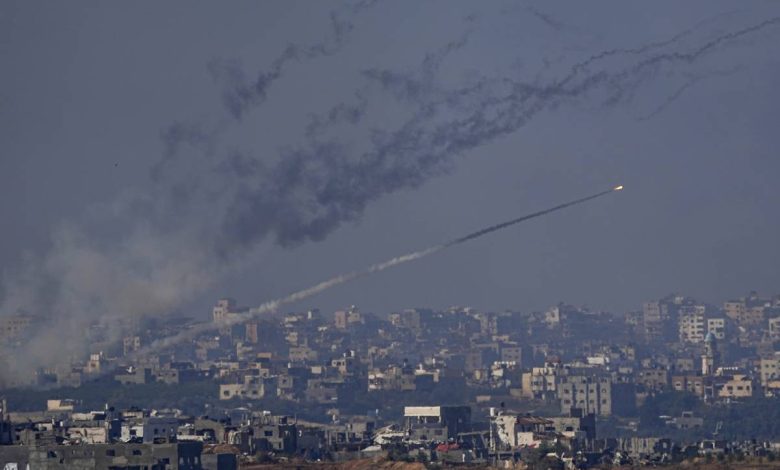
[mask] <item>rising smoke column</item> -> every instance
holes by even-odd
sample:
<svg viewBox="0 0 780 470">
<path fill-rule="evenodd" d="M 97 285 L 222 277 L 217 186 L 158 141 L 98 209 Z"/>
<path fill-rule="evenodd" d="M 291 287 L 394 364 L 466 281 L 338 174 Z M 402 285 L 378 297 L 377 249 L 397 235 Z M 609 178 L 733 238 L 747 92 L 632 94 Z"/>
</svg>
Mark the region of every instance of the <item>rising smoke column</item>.
<svg viewBox="0 0 780 470">
<path fill-rule="evenodd" d="M 84 218 L 55 232 L 52 251 L 33 257 L 20 271 L 5 281 L 7 293 L 0 311 L 13 313 L 21 309 L 46 316 L 48 324 L 24 350 L 13 351 L 19 371 L 27 372 L 41 366 L 67 365 L 71 358 L 81 358 L 92 345 L 81 340 L 97 323 L 99 336 L 117 339 L 142 316 L 168 314 L 192 296 L 242 267 L 251 252 L 267 240 L 285 247 L 323 239 L 346 222 L 357 220 L 372 202 L 388 194 L 420 186 L 433 177 L 446 173 L 458 158 L 473 149 L 514 132 L 543 113 L 568 103 L 596 101 L 608 107 L 627 102 L 633 92 L 651 80 L 661 80 L 732 44 L 778 25 L 777 18 L 709 37 L 689 46 L 701 32 L 699 26 L 667 40 L 630 48 L 611 49 L 575 63 L 554 78 L 533 80 L 515 75 L 478 77 L 445 86 L 441 69 L 467 50 L 472 36 L 479 33 L 479 20 L 465 19 L 462 33 L 424 56 L 415 68 L 400 70 L 376 68 L 362 71 L 363 85 L 354 91 L 354 98 L 313 116 L 301 138 L 279 152 L 279 162 L 272 163 L 223 142 L 226 133 L 250 111 L 259 113 L 272 84 L 284 79 L 289 64 L 338 54 L 360 22 L 350 16 L 351 27 L 333 26 L 333 33 L 319 45 L 299 46 L 295 54 L 283 51 L 271 67 L 250 82 L 218 75 L 237 71 L 235 64 L 216 73 L 231 99 L 227 100 L 228 118 L 212 126 L 180 122 L 164 131 L 165 153 L 152 175 L 153 187 L 148 191 L 129 191 L 117 200 L 92 209 Z M 370 117 L 382 116 L 385 100 L 390 99 L 409 110 L 400 124 L 378 129 L 367 124 Z M 361 147 L 350 145 L 352 135 L 366 136 L 367 143 Z"/>
</svg>

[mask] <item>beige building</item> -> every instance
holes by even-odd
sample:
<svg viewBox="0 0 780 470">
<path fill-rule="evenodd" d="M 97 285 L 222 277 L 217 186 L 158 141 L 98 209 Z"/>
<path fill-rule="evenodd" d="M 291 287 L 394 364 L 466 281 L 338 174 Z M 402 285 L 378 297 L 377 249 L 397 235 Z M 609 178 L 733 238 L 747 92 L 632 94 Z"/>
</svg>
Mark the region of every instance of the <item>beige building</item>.
<svg viewBox="0 0 780 470">
<path fill-rule="evenodd" d="M 216 305 L 212 308 L 212 318 L 214 323 L 234 322 L 247 315 L 249 309 L 245 308 L 239 309 L 236 305 L 235 300 L 228 298 L 223 298 L 218 300 Z M 221 332 L 229 331 L 229 326 L 226 326 L 220 329 Z"/>
<path fill-rule="evenodd" d="M 726 382 L 718 389 L 718 398 L 727 398 L 731 399 L 736 398 L 748 398 L 753 396 L 754 388 L 752 380 L 748 377 L 744 375 L 734 375 L 732 379 Z"/>
<path fill-rule="evenodd" d="M 654 301 L 652 302 L 647 302 L 643 304 L 642 320 L 643 334 L 646 340 L 649 341 L 655 340 L 661 338 L 664 319 L 662 312 L 662 307 L 659 301 Z"/>
<path fill-rule="evenodd" d="M 422 325 L 420 311 L 413 309 L 409 309 L 399 313 L 392 313 L 389 318 L 392 324 L 395 326 L 409 329 L 415 332 L 419 332 Z"/>
<path fill-rule="evenodd" d="M 522 388 L 522 395 L 527 398 L 538 398 L 555 394 L 557 390 L 558 385 L 569 370 L 563 368 L 559 363 L 549 363 L 542 367 L 534 367 L 531 372 L 523 373 L 521 378 Z"/>
<path fill-rule="evenodd" d="M 705 381 L 704 377 L 696 375 L 676 375 L 672 377 L 672 388 L 677 391 L 688 391 L 700 397 L 703 397 L 705 392 Z"/>
<path fill-rule="evenodd" d="M 776 317 L 768 320 L 768 331 L 770 339 L 774 341 L 780 340 L 780 316 Z"/>
<path fill-rule="evenodd" d="M 289 349 L 288 357 L 291 362 L 313 362 L 317 361 L 318 357 L 317 351 L 307 346 L 296 346 Z"/>
<path fill-rule="evenodd" d="M 637 376 L 637 382 L 642 385 L 647 389 L 652 390 L 661 390 L 667 388 L 669 385 L 669 371 L 661 368 L 648 368 L 644 369 L 639 369 Z"/>
<path fill-rule="evenodd" d="M 215 323 L 220 323 L 228 319 L 230 315 L 235 309 L 235 300 L 228 298 L 224 298 L 218 300 L 216 305 L 212 308 L 212 318 Z"/>
<path fill-rule="evenodd" d="M 775 354 L 774 356 L 760 359 L 760 375 L 761 385 L 766 388 L 772 381 L 780 380 L 780 354 Z"/>
<path fill-rule="evenodd" d="M 102 351 L 98 353 L 91 354 L 84 370 L 88 374 L 95 374 L 100 373 L 103 368 L 106 364 L 106 362 Z"/>
<path fill-rule="evenodd" d="M 336 328 L 341 329 L 345 329 L 352 325 L 356 324 L 360 324 L 364 323 L 363 316 L 355 306 L 351 306 L 349 310 L 345 311 L 336 311 L 334 314 L 334 323 Z"/>
<path fill-rule="evenodd" d="M 771 301 L 760 299 L 756 292 L 751 292 L 748 297 L 736 300 L 731 300 L 724 303 L 724 310 L 727 316 L 742 326 L 759 325 L 765 320 L 765 310 L 772 305 Z"/>
<path fill-rule="evenodd" d="M 704 339 L 706 334 L 705 319 L 705 306 L 701 305 L 693 305 L 691 306 L 684 306 L 680 308 L 679 315 L 679 338 L 681 342 L 696 344 L 701 343 Z"/>
<path fill-rule="evenodd" d="M 746 306 L 744 300 L 732 300 L 724 302 L 723 309 L 726 315 L 730 318 L 736 322 L 740 322 L 745 315 Z"/>
<path fill-rule="evenodd" d="M 558 394 L 561 404 L 561 412 L 564 414 L 569 414 L 573 408 L 580 409 L 583 413 L 588 414 L 592 413 L 597 415 L 606 416 L 612 415 L 612 385 L 609 378 L 604 377 L 567 376 L 564 380 L 558 387 Z"/>
<path fill-rule="evenodd" d="M 70 399 L 47 399 L 47 411 L 66 412 L 73 412 L 77 401 Z"/>
<path fill-rule="evenodd" d="M 392 390 L 399 391 L 413 391 L 417 389 L 416 376 L 413 369 L 409 367 L 390 366 L 383 370 L 375 369 L 368 372 L 368 391 Z"/>
</svg>

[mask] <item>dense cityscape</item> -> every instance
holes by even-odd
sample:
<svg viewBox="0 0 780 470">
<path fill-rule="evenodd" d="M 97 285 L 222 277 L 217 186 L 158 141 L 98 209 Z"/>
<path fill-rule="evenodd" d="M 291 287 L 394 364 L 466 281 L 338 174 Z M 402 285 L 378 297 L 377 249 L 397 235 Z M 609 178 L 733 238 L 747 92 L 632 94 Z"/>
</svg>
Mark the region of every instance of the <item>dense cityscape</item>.
<svg viewBox="0 0 780 470">
<path fill-rule="evenodd" d="M 314 310 L 252 318 L 231 299 L 218 299 L 208 323 L 183 317 L 140 320 L 121 341 L 102 341 L 99 327 L 85 338 L 95 349 L 88 359 L 57 370 L 37 370 L 33 383 L 5 383 L 0 420 L 0 460 L 34 468 L 135 468 L 222 469 L 321 462 L 422 462 L 428 465 L 496 465 L 515 468 L 587 468 L 599 465 L 673 464 L 697 459 L 717 462 L 774 461 L 780 448 L 780 298 L 751 294 L 715 306 L 678 294 L 647 302 L 637 311 L 615 314 L 560 303 L 542 312 L 484 312 L 458 306 L 442 311 L 411 309 L 382 316 L 360 311 L 356 306 L 329 314 Z M 11 360 L 41 319 L 31 315 L 3 316 L 0 326 L 5 361 Z M 147 346 L 189 330 L 202 331 L 191 339 L 159 350 Z"/>
<path fill-rule="evenodd" d="M 735 0 L 621 1 L 445 0 L 92 1 L 4 0 L 0 2 L 0 409 L 0 470 L 396 470 L 473 469 L 558 470 L 663 468 L 669 470 L 780 470 L 780 184 L 780 86 L 780 2 Z"/>
</svg>

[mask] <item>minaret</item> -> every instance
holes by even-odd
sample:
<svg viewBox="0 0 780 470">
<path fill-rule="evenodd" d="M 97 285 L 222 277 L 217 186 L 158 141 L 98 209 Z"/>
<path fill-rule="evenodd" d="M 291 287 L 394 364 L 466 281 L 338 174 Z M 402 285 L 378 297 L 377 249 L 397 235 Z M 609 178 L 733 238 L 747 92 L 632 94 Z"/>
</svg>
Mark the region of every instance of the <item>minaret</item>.
<svg viewBox="0 0 780 470">
<path fill-rule="evenodd" d="M 713 375 L 718 365 L 719 359 L 719 355 L 717 350 L 717 346 L 715 338 L 712 332 L 708 332 L 705 338 L 704 345 L 704 353 L 702 356 L 702 375 L 707 376 Z"/>
</svg>

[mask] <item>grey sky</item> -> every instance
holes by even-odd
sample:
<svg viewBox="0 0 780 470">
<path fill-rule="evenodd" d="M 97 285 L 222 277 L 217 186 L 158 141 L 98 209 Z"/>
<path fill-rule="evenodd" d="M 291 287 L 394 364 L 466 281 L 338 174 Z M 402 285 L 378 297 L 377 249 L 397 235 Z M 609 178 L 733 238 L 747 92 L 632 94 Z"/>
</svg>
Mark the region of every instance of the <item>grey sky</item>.
<svg viewBox="0 0 780 470">
<path fill-rule="evenodd" d="M 534 4 L 507 2 L 381 2 L 357 11 L 338 2 L 244 2 L 240 3 L 140 2 L 4 2 L 0 7 L 0 218 L 0 261 L 8 287 L 24 263 L 23 252 L 46 253 L 57 227 L 64 223 L 87 227 L 87 243 L 113 243 L 127 228 L 147 223 L 144 213 L 119 209 L 119 226 L 105 227 L 98 203 L 124 201 L 128 190 L 146 192 L 152 185 L 149 173 L 162 156 L 161 132 L 177 121 L 210 128 L 228 123 L 218 138 L 216 159 L 235 151 L 271 165 L 289 148 L 299 145 L 309 117 L 340 103 L 354 103 L 356 89 L 370 97 L 369 127 L 394 126 L 404 118 L 407 104 L 365 81 L 364 70 L 379 69 L 413 73 L 427 54 L 471 32 L 465 45 L 447 56 L 433 82 L 446 87 L 469 83 L 477 77 L 508 77 L 544 83 L 563 75 L 573 64 L 603 50 L 637 47 L 669 38 L 694 26 L 698 29 L 668 50 L 689 51 L 717 36 L 780 15 L 777 4 L 756 2 L 541 2 Z M 561 300 L 606 309 L 624 310 L 674 290 L 715 302 L 754 288 L 772 294 L 779 285 L 778 142 L 780 61 L 776 53 L 780 26 L 776 25 L 718 47 L 700 60 L 656 69 L 629 82 L 631 98 L 604 106 L 604 90 L 547 108 L 517 130 L 453 157 L 444 171 L 414 189 L 400 189 L 368 203 L 362 216 L 339 226 L 323 240 L 281 249 L 268 237 L 228 266 L 214 266 L 214 278 L 172 297 L 175 308 L 194 316 L 203 315 L 216 296 L 233 295 L 243 304 L 257 304 L 342 272 L 620 183 L 628 187 L 623 193 L 531 222 L 380 275 L 334 289 L 304 304 L 330 310 L 353 303 L 379 313 L 414 306 L 471 305 L 488 309 L 539 309 Z M 222 87 L 207 71 L 214 59 L 239 60 L 249 80 L 269 67 L 289 43 L 310 45 L 332 40 L 330 14 L 336 11 L 355 26 L 333 52 L 291 63 L 268 89 L 267 99 L 236 122 L 222 105 Z M 221 215 L 214 206 L 190 206 L 176 223 L 190 223 L 212 236 Z M 207 185 L 211 178 L 186 154 L 172 169 L 179 174 L 168 181 Z M 361 145 L 369 138 L 365 127 L 333 128 L 342 139 Z M 618 56 L 603 65 L 615 71 L 636 58 Z M 181 269 L 204 269 L 196 262 Z"/>
</svg>

